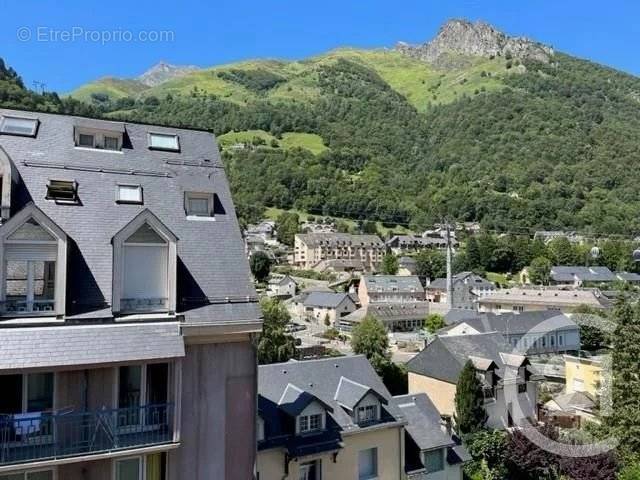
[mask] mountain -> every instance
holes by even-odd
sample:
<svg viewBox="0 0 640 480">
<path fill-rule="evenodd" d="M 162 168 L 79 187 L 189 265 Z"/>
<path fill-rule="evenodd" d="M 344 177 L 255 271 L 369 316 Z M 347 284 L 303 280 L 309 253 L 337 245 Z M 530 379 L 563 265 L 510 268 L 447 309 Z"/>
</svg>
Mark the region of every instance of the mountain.
<svg viewBox="0 0 640 480">
<path fill-rule="evenodd" d="M 564 54 L 530 40 L 514 39 L 485 24 L 454 21 L 445 24 L 435 39 L 421 47 L 371 50 L 340 49 L 300 61 L 254 60 L 196 70 L 149 87 L 136 80 L 104 79 L 84 86 L 61 100 L 64 108 L 89 108 L 105 117 L 212 129 L 219 137 L 239 214 L 246 220 L 256 220 L 268 206 L 357 219 L 369 218 L 420 229 L 446 215 L 459 220 L 478 220 L 488 229 L 515 231 L 568 228 L 596 233 L 635 235 L 640 231 L 640 197 L 636 194 L 640 179 L 640 78 Z"/>
<path fill-rule="evenodd" d="M 172 79 L 184 76 L 198 70 L 199 68 L 195 66 L 178 66 L 169 64 L 161 61 L 135 79 L 142 84 L 149 87 L 154 87 Z"/>
<path fill-rule="evenodd" d="M 547 63 L 552 60 L 554 53 L 552 48 L 522 37 L 509 37 L 488 24 L 480 21 L 473 23 L 466 20 L 456 20 L 445 23 L 433 40 L 418 46 L 411 46 L 401 41 L 396 47 L 396 50 L 429 63 L 436 64 L 445 60 L 449 56 L 504 57 L 508 60 L 512 58 L 532 60 Z"/>
</svg>

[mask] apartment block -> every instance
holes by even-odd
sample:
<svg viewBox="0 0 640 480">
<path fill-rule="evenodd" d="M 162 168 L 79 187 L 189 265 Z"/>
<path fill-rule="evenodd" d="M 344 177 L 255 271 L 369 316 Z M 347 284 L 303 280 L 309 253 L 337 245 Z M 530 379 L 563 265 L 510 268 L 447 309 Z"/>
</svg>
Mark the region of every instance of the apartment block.
<svg viewBox="0 0 640 480">
<path fill-rule="evenodd" d="M 330 260 L 339 260 L 351 263 L 354 269 L 363 269 L 367 271 L 374 271 L 379 267 L 386 252 L 386 247 L 383 241 L 376 235 L 355 235 L 340 233 L 312 233 L 295 235 L 294 244 L 294 265 L 307 269 L 312 269 L 322 262 Z"/>
<path fill-rule="evenodd" d="M 0 480 L 107 480 L 252 479 L 255 463 L 256 353 L 251 340 L 261 329 L 260 314 L 227 181 L 213 135 L 207 132 L 59 115 L 0 109 L 0 346 Z"/>
</svg>

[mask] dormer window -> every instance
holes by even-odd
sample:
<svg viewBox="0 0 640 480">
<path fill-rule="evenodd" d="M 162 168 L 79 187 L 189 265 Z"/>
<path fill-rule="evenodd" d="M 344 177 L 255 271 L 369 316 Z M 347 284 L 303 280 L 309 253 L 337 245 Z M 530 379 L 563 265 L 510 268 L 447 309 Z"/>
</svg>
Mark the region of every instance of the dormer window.
<svg viewBox="0 0 640 480">
<path fill-rule="evenodd" d="M 213 217 L 214 197 L 213 193 L 208 193 L 186 192 L 185 195 L 185 209 L 187 216 L 198 217 Z"/>
<path fill-rule="evenodd" d="M 47 192 L 46 199 L 56 201 L 56 203 L 78 203 L 78 189 L 76 181 L 62 180 L 51 180 L 47 186 Z"/>
<path fill-rule="evenodd" d="M 379 411 L 378 405 L 366 405 L 357 407 L 356 414 L 356 420 L 358 424 L 364 424 L 377 421 L 379 417 L 378 409 Z"/>
<path fill-rule="evenodd" d="M 309 433 L 321 430 L 323 429 L 323 420 L 324 416 L 321 412 L 316 414 L 306 415 L 301 415 L 299 418 L 299 433 Z"/>
<path fill-rule="evenodd" d="M 66 273 L 66 235 L 32 203 L 4 224 L 0 233 L 0 314 L 11 316 L 60 315 L 64 314 Z"/>
<path fill-rule="evenodd" d="M 125 128 L 123 123 L 89 119 L 78 119 L 74 129 L 74 136 L 75 146 L 81 148 L 86 148 L 114 152 L 122 149 Z"/>
<path fill-rule="evenodd" d="M 175 312 L 176 298 L 176 245 L 177 237 L 148 210 L 144 210 L 114 237 L 114 276 L 113 309 L 114 313 L 144 313 Z"/>
<path fill-rule="evenodd" d="M 39 124 L 39 120 L 37 119 L 9 116 L 2 116 L 0 119 L 0 133 L 2 134 L 22 136 L 32 137 L 36 136 Z"/>
<path fill-rule="evenodd" d="M 180 151 L 180 147 L 179 138 L 177 135 L 173 134 L 149 133 L 148 141 L 149 149 L 155 150 L 172 151 Z"/>
</svg>

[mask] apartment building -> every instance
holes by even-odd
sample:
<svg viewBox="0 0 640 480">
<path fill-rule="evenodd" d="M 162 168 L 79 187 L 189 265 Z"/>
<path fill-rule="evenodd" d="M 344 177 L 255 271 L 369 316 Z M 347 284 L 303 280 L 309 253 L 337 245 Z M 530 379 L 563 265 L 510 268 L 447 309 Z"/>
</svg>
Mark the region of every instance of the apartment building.
<svg viewBox="0 0 640 480">
<path fill-rule="evenodd" d="M 313 269 L 321 262 L 329 260 L 341 260 L 353 262 L 354 265 L 361 265 L 365 271 L 374 271 L 379 267 L 386 252 L 385 243 L 377 235 L 354 235 L 343 233 L 311 233 L 295 235 L 294 244 L 294 265 L 307 269 Z"/>
<path fill-rule="evenodd" d="M 493 283 L 478 275 L 471 272 L 462 272 L 452 276 L 452 309 L 477 310 L 477 302 L 479 298 L 491 295 L 497 290 Z M 426 286 L 426 295 L 428 302 L 435 303 L 447 304 L 447 289 L 446 278 L 436 278 L 430 284 Z"/>
<path fill-rule="evenodd" d="M 257 470 L 260 480 L 348 480 L 359 479 L 398 480 L 407 478 L 429 480 L 462 480 L 461 466 L 469 456 L 441 423 L 434 408 L 425 396 L 392 397 L 365 357 L 361 356 L 342 357 L 259 366 L 258 433 L 258 455 Z M 405 448 L 408 441 L 412 448 Z"/>
<path fill-rule="evenodd" d="M 497 332 L 503 335 L 506 341 L 515 350 L 523 354 L 555 354 L 565 352 L 579 351 L 581 346 L 580 331 L 579 325 L 569 317 L 561 312 L 550 310 L 542 310 L 519 313 L 506 313 L 498 314 L 473 312 L 473 316 L 468 317 L 439 331 L 439 335 L 472 335 L 482 333 Z"/>
<path fill-rule="evenodd" d="M 611 308 L 611 301 L 607 298 L 597 289 L 568 290 L 557 288 L 516 288 L 496 290 L 492 295 L 484 297 L 478 299 L 478 311 L 483 312 L 504 313 L 513 312 L 520 313 L 529 311 L 552 310 L 570 314 L 576 307 L 584 305 L 599 309 Z"/>
<path fill-rule="evenodd" d="M 256 355 L 251 338 L 261 330 L 260 314 L 229 189 L 214 137 L 207 132 L 59 115 L 0 109 L 0 178 L 1 188 L 0 268 L 0 478 L 28 480 L 107 480 L 252 479 L 255 463 Z"/>
<path fill-rule="evenodd" d="M 425 301 L 425 290 L 417 276 L 372 275 L 363 275 L 359 282 L 357 291 L 360 302 L 364 307 L 370 303 L 387 302 L 399 303 L 410 302 Z"/>
<path fill-rule="evenodd" d="M 487 424 L 488 428 L 501 429 L 524 424 L 537 418 L 537 388 L 538 379 L 532 372 L 527 357 L 516 352 L 512 348 L 498 332 L 471 335 L 449 336 L 439 336 L 417 355 L 407 363 L 410 394 L 425 393 L 442 416 L 453 416 L 455 408 L 454 400 L 459 376 L 465 364 L 471 361 L 483 383 L 483 390 L 485 397 L 484 405 L 488 416 Z"/>
</svg>

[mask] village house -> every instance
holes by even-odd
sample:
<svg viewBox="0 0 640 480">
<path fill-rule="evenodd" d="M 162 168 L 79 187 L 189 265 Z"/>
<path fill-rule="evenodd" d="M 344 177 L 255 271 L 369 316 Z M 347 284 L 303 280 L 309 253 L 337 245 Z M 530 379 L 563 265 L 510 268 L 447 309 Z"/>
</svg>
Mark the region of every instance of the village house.
<svg viewBox="0 0 640 480">
<path fill-rule="evenodd" d="M 0 346 L 0 478 L 44 480 L 109 480 L 248 479 L 254 472 L 257 368 L 254 338 L 261 330 L 262 322 L 225 173 L 213 134 L 202 131 L 0 109 Z"/>
<path fill-rule="evenodd" d="M 565 393 L 569 394 L 579 392 L 587 393 L 594 398 L 598 398 L 601 394 L 602 387 L 605 387 L 606 380 L 603 373 L 604 371 L 605 358 L 602 356 L 581 357 L 569 355 L 564 355 L 565 369 Z"/>
<path fill-rule="evenodd" d="M 364 306 L 370 303 L 384 302 L 387 303 L 396 303 L 425 301 L 425 290 L 417 276 L 372 275 L 363 275 L 360 280 L 357 292 L 360 299 L 360 303 Z"/>
<path fill-rule="evenodd" d="M 415 258 L 410 257 L 406 256 L 403 256 L 398 259 L 398 270 L 397 275 L 402 276 L 415 276 L 417 273 L 417 262 Z"/>
<path fill-rule="evenodd" d="M 593 266 L 589 267 L 581 266 L 553 266 L 550 272 L 550 281 L 552 285 L 576 287 L 577 288 L 590 285 L 601 285 L 612 284 L 616 282 L 636 284 L 640 283 L 640 275 L 635 273 L 623 272 L 612 273 L 609 268 L 601 266 Z"/>
<path fill-rule="evenodd" d="M 472 272 L 462 272 L 452 276 L 452 304 L 451 308 L 456 309 L 473 310 L 477 310 L 477 302 L 479 298 L 485 297 L 493 294 L 496 290 L 495 284 Z M 447 304 L 447 291 L 446 278 L 436 278 L 425 287 L 427 301 L 432 303 Z"/>
<path fill-rule="evenodd" d="M 364 356 L 351 356 L 318 360 L 298 361 L 260 366 L 258 390 L 258 451 L 257 472 L 260 479 L 345 480 L 361 479 L 400 480 L 407 478 L 461 480 L 463 462 L 469 459 L 468 454 L 443 427 L 428 400 L 422 396 L 393 398 Z M 407 467 L 413 475 L 407 476 Z"/>
<path fill-rule="evenodd" d="M 513 287 L 515 288 L 497 290 L 494 294 L 478 299 L 478 310 L 482 312 L 505 313 L 511 312 L 520 313 L 527 311 L 546 310 L 552 310 L 570 314 L 577 307 L 583 305 L 599 309 L 606 309 L 611 307 L 611 301 L 597 289 L 577 289 L 545 288 L 527 288 Z"/>
<path fill-rule="evenodd" d="M 355 311 L 357 307 L 353 294 L 318 291 L 312 291 L 301 295 L 295 298 L 291 304 L 292 313 L 294 317 L 304 320 L 313 322 L 320 325 L 333 326 L 342 318 Z"/>
<path fill-rule="evenodd" d="M 406 332 L 419 330 L 423 327 L 425 320 L 430 312 L 430 306 L 428 302 L 412 301 L 414 302 L 380 302 L 370 303 L 339 319 L 339 326 L 341 330 L 350 331 L 367 317 L 372 317 L 380 321 L 389 332 Z"/>
<path fill-rule="evenodd" d="M 518 313 L 505 313 L 499 314 L 474 312 L 473 316 L 468 317 L 439 331 L 438 335 L 472 335 L 482 333 L 497 332 L 503 335 L 507 343 L 520 353 L 529 355 L 540 354 L 560 353 L 580 350 L 580 327 L 566 315 L 560 312 L 547 310 Z M 448 321 L 451 315 L 447 314 L 444 319 Z"/>
<path fill-rule="evenodd" d="M 267 289 L 267 295 L 273 297 L 284 298 L 284 299 L 296 296 L 297 284 L 293 278 L 288 275 L 272 275 L 268 282 Z"/>
<path fill-rule="evenodd" d="M 314 269 L 320 262 L 328 260 L 344 260 L 359 262 L 366 271 L 375 271 L 379 267 L 386 252 L 385 243 L 377 235 L 354 235 L 343 233 L 310 233 L 295 235 L 294 244 L 294 265 L 300 268 L 309 269 Z"/>
<path fill-rule="evenodd" d="M 485 397 L 484 406 L 488 416 L 487 424 L 488 428 L 503 429 L 520 425 L 537 418 L 537 378 L 532 373 L 527 357 L 514 351 L 501 334 L 493 332 L 472 335 L 438 336 L 417 355 L 407 363 L 409 388 L 409 394 L 426 393 L 441 415 L 453 417 L 455 407 L 454 400 L 459 376 L 466 362 L 471 361 L 483 383 L 483 390 Z"/>
</svg>

